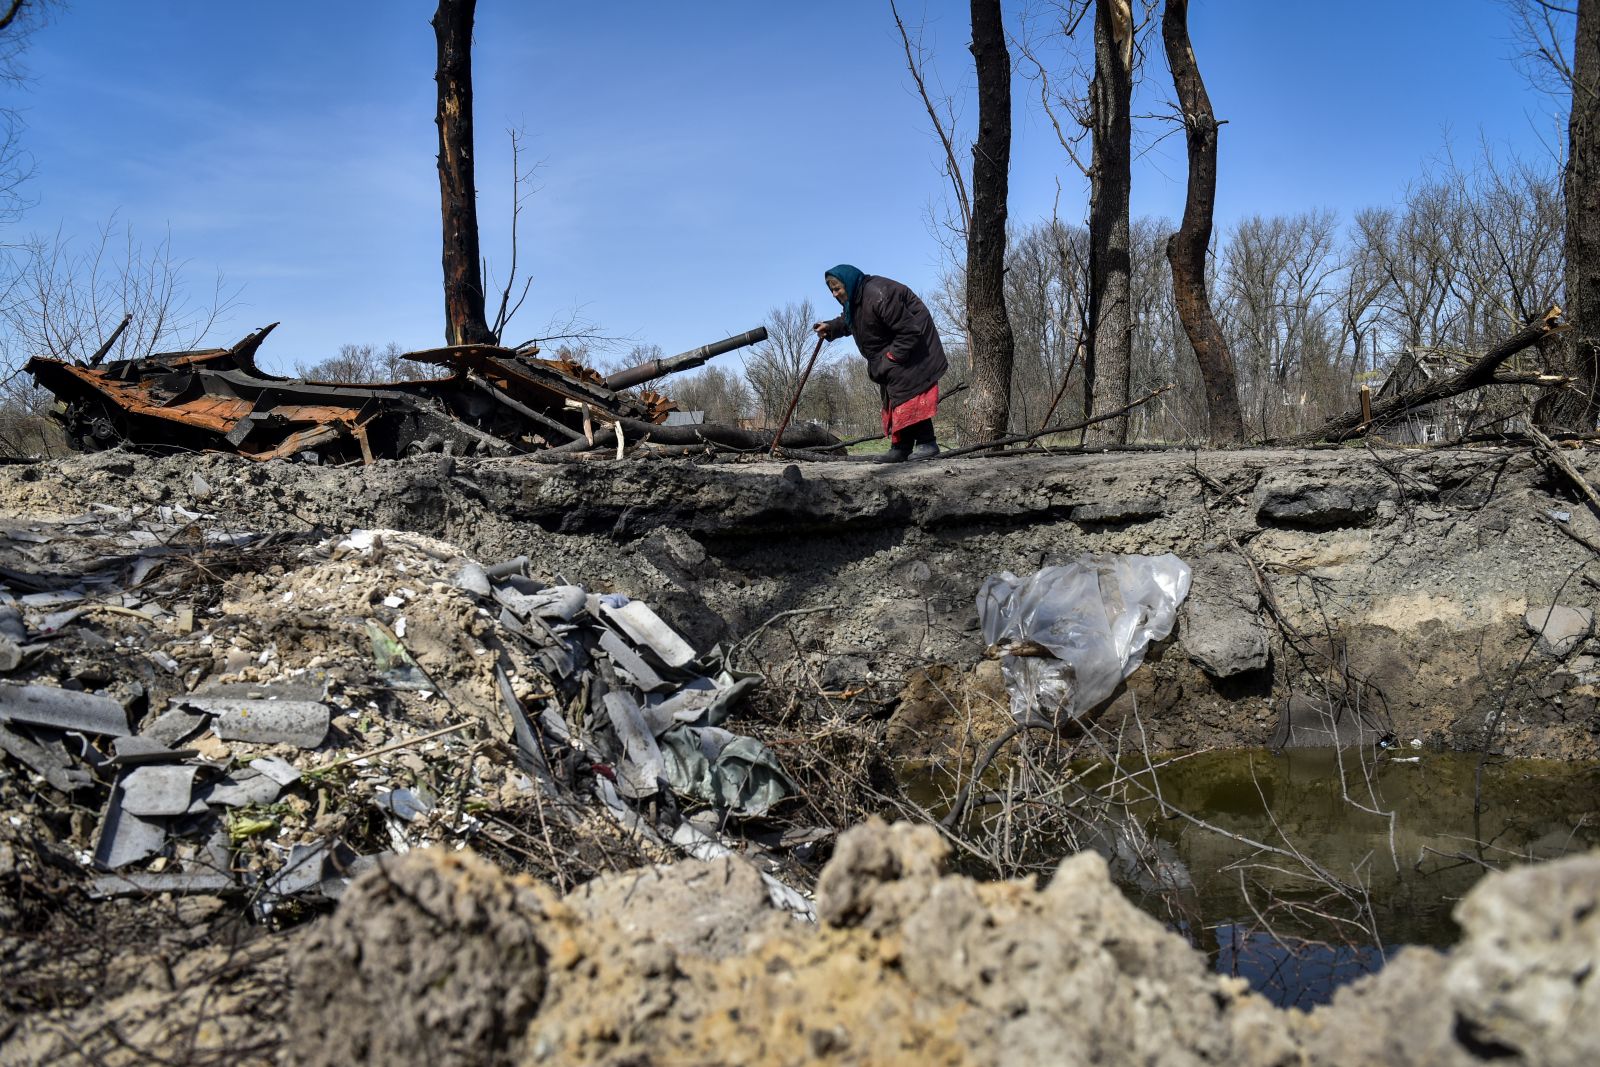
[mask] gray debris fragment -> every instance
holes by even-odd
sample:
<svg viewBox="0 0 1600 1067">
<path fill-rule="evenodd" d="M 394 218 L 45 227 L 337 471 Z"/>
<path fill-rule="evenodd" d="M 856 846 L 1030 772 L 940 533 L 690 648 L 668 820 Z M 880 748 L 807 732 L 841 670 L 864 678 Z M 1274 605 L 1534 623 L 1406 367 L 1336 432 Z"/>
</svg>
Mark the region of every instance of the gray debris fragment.
<svg viewBox="0 0 1600 1067">
<path fill-rule="evenodd" d="M 455 579 L 456 587 L 480 597 L 489 597 L 492 591 L 488 576 L 483 567 L 475 561 L 467 561 L 461 568 Z"/>
<path fill-rule="evenodd" d="M 629 680 L 640 689 L 649 692 L 666 688 L 670 683 L 663 679 L 624 640 L 611 630 L 605 629 L 600 633 L 599 646 L 611 659 L 614 665 L 628 676 Z"/>
<path fill-rule="evenodd" d="M 273 896 L 289 896 L 304 892 L 316 886 L 325 878 L 328 853 L 328 842 L 324 839 L 310 844 L 298 844 L 293 846 L 284 865 L 265 885 L 266 894 Z"/>
<path fill-rule="evenodd" d="M 761 677 L 755 675 L 736 678 L 724 671 L 716 679 L 696 678 L 687 683 L 675 693 L 646 711 L 647 717 L 654 723 L 659 721 L 659 716 L 670 716 L 675 722 L 698 726 L 719 726 L 727 719 L 732 710 L 752 691 L 760 685 Z M 674 724 L 668 721 L 657 730 L 657 734 Z"/>
<path fill-rule="evenodd" d="M 309 675 L 305 678 L 289 682 L 213 684 L 203 687 L 193 695 L 200 697 L 215 698 L 323 702 L 328 698 L 328 684 L 326 678 Z"/>
<path fill-rule="evenodd" d="M 219 822 L 194 863 L 201 868 L 212 873 L 220 873 L 232 876 L 233 847 L 227 828 Z"/>
<path fill-rule="evenodd" d="M 0 684 L 0 722 L 9 720 L 109 736 L 123 736 L 131 733 L 126 711 L 119 701 L 89 693 L 44 686 L 21 686 Z"/>
<path fill-rule="evenodd" d="M 602 619 L 613 625 L 636 645 L 650 649 L 667 667 L 684 668 L 696 658 L 694 650 L 644 603 L 630 600 L 618 605 L 612 602 L 615 598 L 602 598 L 600 609 Z"/>
<path fill-rule="evenodd" d="M 525 572 L 529 562 L 527 555 L 520 555 L 511 559 L 503 561 L 485 568 L 486 575 L 491 578 L 503 578 L 515 574 L 520 574 Z"/>
<path fill-rule="evenodd" d="M 191 495 L 197 500 L 207 500 L 212 494 L 212 489 L 198 472 L 192 474 L 191 483 Z"/>
<path fill-rule="evenodd" d="M 411 822 L 428 814 L 434 810 L 435 804 L 433 797 L 423 790 L 415 790 L 408 788 L 400 788 L 391 790 L 381 790 L 374 795 L 374 802 L 380 809 L 401 819 L 406 822 Z"/>
<path fill-rule="evenodd" d="M 0 748 L 39 774 L 55 789 L 67 793 L 93 785 L 93 777 L 76 763 L 59 741 L 40 742 L 20 731 L 0 726 Z"/>
<path fill-rule="evenodd" d="M 494 599 L 517 618 L 524 621 L 538 618 L 538 608 L 545 602 L 538 592 L 530 593 L 521 591 L 509 584 L 493 585 L 492 592 Z"/>
<path fill-rule="evenodd" d="M 22 648 L 27 642 L 27 631 L 19 611 L 14 605 L 0 605 L 0 673 L 10 672 L 20 665 L 23 655 Z"/>
<path fill-rule="evenodd" d="M 193 749 L 175 750 L 146 735 L 130 735 L 113 739 L 114 756 L 111 762 L 116 766 L 125 767 L 156 763 L 171 763 L 195 754 Z"/>
<path fill-rule="evenodd" d="M 268 777 L 252 770 L 246 769 L 225 777 L 201 794 L 201 798 L 210 806 L 234 807 L 269 804 L 276 801 L 281 791 L 280 785 Z"/>
<path fill-rule="evenodd" d="M 1559 656 L 1566 655 L 1591 634 L 1594 623 L 1594 615 L 1590 609 L 1554 604 L 1529 608 L 1525 614 L 1524 623 L 1529 632 L 1539 636 L 1539 645 L 1544 652 Z"/>
<path fill-rule="evenodd" d="M 325 739 L 331 716 L 330 710 L 326 705 L 312 701 L 243 699 L 190 695 L 182 698 L 186 706 L 215 715 L 213 730 L 224 740 L 274 744 L 292 744 L 302 748 L 316 748 Z"/>
<path fill-rule="evenodd" d="M 385 851 L 374 855 L 357 856 L 347 862 L 342 862 L 338 855 L 330 856 L 325 863 L 326 877 L 313 888 L 315 892 L 330 900 L 338 900 L 354 879 L 366 871 L 378 865 L 382 859 L 395 853 Z"/>
<path fill-rule="evenodd" d="M 210 719 L 208 715 L 189 711 L 179 708 L 172 708 L 161 714 L 140 732 L 140 736 L 144 737 L 166 746 L 176 745 L 198 734 Z"/>
<path fill-rule="evenodd" d="M 260 757 L 250 762 L 250 766 L 279 785 L 287 787 L 300 779 L 301 773 L 297 768 L 279 756 Z"/>
<path fill-rule="evenodd" d="M 539 602 L 535 608 L 536 614 L 545 619 L 558 619 L 564 622 L 570 622 L 586 608 L 587 594 L 583 587 L 574 585 L 558 585 L 543 591 L 536 598 Z"/>
<path fill-rule="evenodd" d="M 164 561 L 159 558 L 148 556 L 143 556 L 134 562 L 128 581 L 129 588 L 135 588 L 141 585 L 153 571 L 162 565 Z M 126 603 L 125 606 L 133 606 Z"/>
<path fill-rule="evenodd" d="M 637 798 L 652 795 L 657 791 L 658 781 L 665 777 L 666 766 L 661 753 L 635 699 L 626 692 L 614 691 L 604 695 L 603 704 L 610 721 L 623 746 L 624 758 L 617 767 L 618 790 L 625 796 Z"/>
<path fill-rule="evenodd" d="M 133 815 L 145 817 L 184 814 L 190 806 L 193 782 L 197 768 L 191 765 L 140 766 L 122 777 L 123 810 Z"/>
<path fill-rule="evenodd" d="M 219 893 L 238 888 L 237 882 L 227 874 L 209 871 L 189 872 L 139 872 L 103 874 L 90 882 L 89 891 L 91 898 L 99 899 L 160 893 L 197 894 Z"/>
<path fill-rule="evenodd" d="M 167 832 L 163 825 L 125 811 L 123 804 L 123 790 L 120 783 L 113 788 L 102 817 L 94 855 L 95 864 L 103 870 L 114 870 L 157 854 L 166 844 Z"/>
<path fill-rule="evenodd" d="M 556 797 L 559 792 L 542 749 L 539 745 L 531 722 L 515 694 L 509 678 L 498 665 L 495 671 L 497 685 L 502 701 L 513 723 L 518 765 L 534 774 L 547 795 Z"/>
<path fill-rule="evenodd" d="M 57 590 L 28 594 L 20 598 L 20 602 L 27 607 L 39 610 L 64 607 L 82 602 L 86 598 L 81 588 L 71 590 Z"/>
</svg>

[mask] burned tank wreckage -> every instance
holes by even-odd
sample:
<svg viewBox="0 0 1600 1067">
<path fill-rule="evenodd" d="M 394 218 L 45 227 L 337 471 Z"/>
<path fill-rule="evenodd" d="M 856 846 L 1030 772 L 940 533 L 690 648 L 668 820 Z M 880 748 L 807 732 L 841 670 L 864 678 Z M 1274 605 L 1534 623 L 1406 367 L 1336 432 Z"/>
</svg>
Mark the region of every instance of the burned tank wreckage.
<svg viewBox="0 0 1600 1067">
<path fill-rule="evenodd" d="M 682 445 L 719 441 L 750 446 L 749 433 L 732 427 L 663 425 L 676 406 L 668 397 L 641 386 L 766 339 L 763 327 L 669 358 L 657 359 L 605 376 L 570 359 L 539 359 L 536 348 L 512 349 L 489 345 L 463 345 L 410 353 L 405 358 L 447 369 L 445 377 L 364 385 L 328 383 L 276 376 L 257 367 L 254 356 L 276 322 L 225 348 L 154 354 L 146 358 L 100 362 L 109 344 L 87 362 L 35 356 L 24 368 L 57 398 L 51 412 L 75 450 L 94 451 L 119 446 L 148 450 L 221 451 L 259 460 L 298 457 L 330 462 L 365 461 L 429 453 L 505 456 L 544 450 L 575 452 L 611 447 L 620 439 Z M 832 436 L 810 429 L 784 434 L 784 445 L 814 447 L 834 444 Z"/>
</svg>

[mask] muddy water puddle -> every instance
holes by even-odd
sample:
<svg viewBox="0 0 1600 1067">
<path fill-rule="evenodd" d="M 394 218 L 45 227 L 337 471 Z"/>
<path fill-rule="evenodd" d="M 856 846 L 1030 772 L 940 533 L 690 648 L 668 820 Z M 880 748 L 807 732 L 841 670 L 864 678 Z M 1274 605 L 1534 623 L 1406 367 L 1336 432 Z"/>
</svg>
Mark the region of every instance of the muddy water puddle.
<svg viewBox="0 0 1600 1067">
<path fill-rule="evenodd" d="M 1218 750 L 1193 754 L 1158 766 L 1161 805 L 1147 797 L 1148 775 L 1125 778 L 1145 763 L 1124 764 L 1122 776 L 1096 765 L 1075 767 L 1079 785 L 1057 792 L 1055 827 L 1048 814 L 1027 819 L 1028 800 L 1005 805 L 1006 783 L 1019 780 L 1009 769 L 987 777 L 996 783 L 967 827 L 975 840 L 997 842 L 1004 808 L 1015 826 L 1028 823 L 1030 859 L 1050 863 L 1074 848 L 1092 847 L 1108 858 L 1113 874 L 1132 899 L 1191 940 L 1221 973 L 1238 975 L 1280 1006 L 1309 1007 L 1328 1000 L 1338 986 L 1379 969 L 1402 945 L 1451 946 L 1459 935 L 1450 911 L 1487 870 L 1600 847 L 1600 766 L 1532 760 L 1489 760 L 1471 754 L 1401 750 L 1362 760 L 1354 751 Z M 906 789 L 925 804 L 950 793 L 925 772 L 909 776 Z M 1087 799 L 1086 789 L 1128 801 L 1107 805 Z"/>
</svg>

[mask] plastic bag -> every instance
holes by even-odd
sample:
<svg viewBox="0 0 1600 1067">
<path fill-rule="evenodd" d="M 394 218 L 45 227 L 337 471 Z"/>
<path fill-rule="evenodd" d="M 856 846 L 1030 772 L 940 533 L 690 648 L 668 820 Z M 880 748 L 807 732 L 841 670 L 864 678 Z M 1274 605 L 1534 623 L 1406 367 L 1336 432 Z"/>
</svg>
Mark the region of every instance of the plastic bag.
<svg viewBox="0 0 1600 1067">
<path fill-rule="evenodd" d="M 977 607 L 984 637 L 989 646 L 1033 642 L 1049 650 L 1050 656 L 1002 656 L 1001 666 L 1011 700 L 1011 713 L 1019 722 L 1043 720 L 1056 723 L 1076 717 L 1105 700 L 1140 664 L 1147 644 L 1170 635 L 1178 608 L 1190 590 L 1191 568 L 1171 553 L 1159 556 L 1086 554 L 1073 563 L 1045 568 L 1023 579 L 1007 572 L 986 579 L 978 592 Z"/>
</svg>

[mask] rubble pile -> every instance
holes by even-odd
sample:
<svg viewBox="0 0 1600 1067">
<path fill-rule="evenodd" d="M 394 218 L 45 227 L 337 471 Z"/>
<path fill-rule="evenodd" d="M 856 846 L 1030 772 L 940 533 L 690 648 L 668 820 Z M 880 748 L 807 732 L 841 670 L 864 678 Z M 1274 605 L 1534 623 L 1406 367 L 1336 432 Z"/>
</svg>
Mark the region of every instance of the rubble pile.
<svg viewBox="0 0 1600 1067">
<path fill-rule="evenodd" d="M 91 895 L 218 894 L 244 897 L 259 920 L 335 897 L 377 857 L 429 844 L 478 847 L 568 887 L 598 870 L 687 853 L 707 858 L 726 853 L 742 820 L 760 816 L 773 844 L 783 837 L 774 809 L 797 789 L 768 748 L 723 726 L 760 678 L 726 669 L 719 649 L 701 656 L 641 601 L 529 576 L 526 557 L 486 566 L 423 534 L 370 531 L 262 535 L 219 527 L 212 516 L 179 507 L 101 506 L 84 515 L 4 525 L 0 537 L 0 807 L 8 813 L 7 839 L 25 841 L 63 869 L 81 869 Z M 808 900 L 768 873 L 773 900 L 809 916 Z"/>
</svg>

